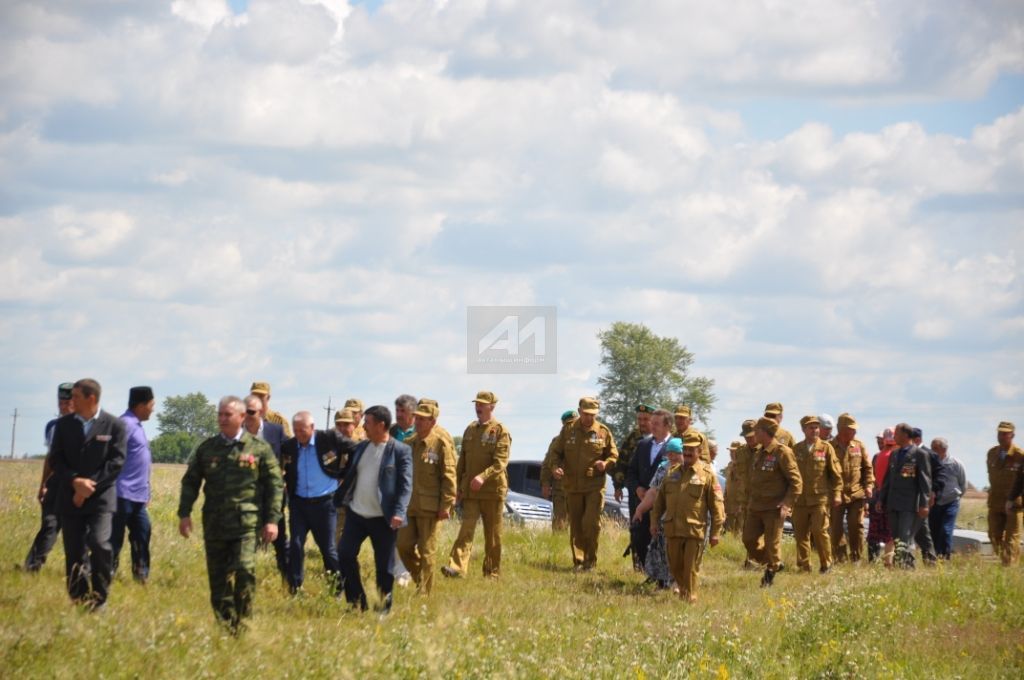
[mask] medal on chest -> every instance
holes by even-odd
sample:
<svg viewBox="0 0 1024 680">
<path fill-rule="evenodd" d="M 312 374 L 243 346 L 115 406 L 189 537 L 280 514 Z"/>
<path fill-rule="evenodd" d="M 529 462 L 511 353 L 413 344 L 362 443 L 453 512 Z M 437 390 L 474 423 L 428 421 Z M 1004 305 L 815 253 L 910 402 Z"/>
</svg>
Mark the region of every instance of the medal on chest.
<svg viewBox="0 0 1024 680">
<path fill-rule="evenodd" d="M 767 454 L 763 460 L 761 467 L 761 471 L 774 471 L 776 467 L 777 460 L 775 454 Z"/>
</svg>

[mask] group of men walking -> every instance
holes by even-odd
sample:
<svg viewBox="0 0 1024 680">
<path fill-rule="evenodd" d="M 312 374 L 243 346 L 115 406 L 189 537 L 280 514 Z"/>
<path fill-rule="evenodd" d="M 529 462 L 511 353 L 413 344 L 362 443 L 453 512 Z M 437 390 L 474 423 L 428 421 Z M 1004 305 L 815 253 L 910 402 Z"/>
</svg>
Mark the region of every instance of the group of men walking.
<svg viewBox="0 0 1024 680">
<path fill-rule="evenodd" d="M 436 567 L 437 527 L 461 505 L 461 527 L 441 573 L 454 579 L 467 575 L 477 521 L 484 522 L 483 576 L 497 579 L 501 570 L 501 540 L 511 433 L 493 414 L 499 399 L 485 390 L 473 399 L 477 418 L 464 430 L 459 453 L 451 434 L 437 423 L 441 411 L 436 401 L 400 395 L 394 411 L 351 399 L 336 413 L 334 430 L 317 430 L 310 412 L 298 411 L 290 422 L 269 407 L 270 385 L 255 381 L 246 399 L 229 396 L 217 403 L 218 434 L 203 441 L 191 455 L 180 486 L 179 531 L 186 539 L 193 533 L 192 508 L 203 492 L 203 532 L 212 605 L 218 620 L 237 632 L 251 613 L 257 540 L 274 546 L 278 567 L 293 595 L 302 593 L 306 538 L 312 533 L 333 592 L 361 611 L 369 608 L 357 560 L 367 538 L 373 547 L 379 611 L 390 612 L 397 563 L 404 563 L 420 594 L 430 594 Z M 611 474 L 618 499 L 628 492 L 631 510 L 645 519 L 630 530 L 635 564 L 642 564 L 652 535 L 663 533 L 668 563 L 683 598 L 693 601 L 704 546 L 716 544 L 723 525 L 742 536 L 749 567 L 763 567 L 762 586 L 770 586 L 781 567 L 780 544 L 784 519 L 791 516 L 797 540 L 797 569 L 809 572 L 812 545 L 823 573 L 838 559 L 859 560 L 865 553 L 863 513 L 873 510 L 887 525 L 901 566 L 913 566 L 912 541 L 934 560 L 926 519 L 938 504 L 937 526 L 952 531 L 946 508 L 964 492 L 963 468 L 948 462 L 945 440 L 932 442 L 938 453 L 920 444 L 920 431 L 902 422 L 892 433 L 893 447 L 870 459 L 851 414 L 840 415 L 834 438 L 831 417 L 808 415 L 799 421 L 804 437 L 799 443 L 782 426 L 782 404 L 768 403 L 761 418 L 743 422 L 742 441 L 731 445 L 725 497 L 712 464 L 717 447 L 693 426 L 688 405 L 669 411 L 641 405 L 621 459 L 610 429 L 598 419 L 599 401 L 584 396 L 576 411 L 566 411 L 542 467 L 543 493 L 554 498 L 554 527 L 568 525 L 573 570 L 590 571 L 596 565 L 606 482 Z M 105 604 L 124 534 L 128 532 L 134 578 L 143 583 L 149 578 L 149 477 L 151 458 L 142 425 L 156 405 L 151 387 L 131 388 L 128 409 L 119 419 L 99 409 L 100 385 L 91 378 L 58 387 L 59 418 L 47 425 L 48 451 L 40 489 L 43 523 L 24 565 L 31 571 L 41 567 L 59 529 L 63 528 L 68 593 L 93 611 Z M 1019 558 L 1024 452 L 1013 443 L 1014 426 L 1006 421 L 998 426 L 998 445 L 989 452 L 989 526 L 993 544 L 1007 565 Z M 936 539 L 940 554 L 949 555 L 949 537 Z"/>
</svg>

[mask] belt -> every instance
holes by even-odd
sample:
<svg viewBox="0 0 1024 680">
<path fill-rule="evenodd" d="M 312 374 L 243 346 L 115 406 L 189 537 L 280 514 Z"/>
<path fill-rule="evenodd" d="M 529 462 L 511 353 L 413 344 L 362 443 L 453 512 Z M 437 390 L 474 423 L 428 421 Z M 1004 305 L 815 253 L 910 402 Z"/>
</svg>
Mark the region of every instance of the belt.
<svg viewBox="0 0 1024 680">
<path fill-rule="evenodd" d="M 321 496 L 309 498 L 296 495 L 293 497 L 299 500 L 310 503 L 317 503 L 326 501 L 332 499 L 334 495 L 333 492 Z"/>
</svg>

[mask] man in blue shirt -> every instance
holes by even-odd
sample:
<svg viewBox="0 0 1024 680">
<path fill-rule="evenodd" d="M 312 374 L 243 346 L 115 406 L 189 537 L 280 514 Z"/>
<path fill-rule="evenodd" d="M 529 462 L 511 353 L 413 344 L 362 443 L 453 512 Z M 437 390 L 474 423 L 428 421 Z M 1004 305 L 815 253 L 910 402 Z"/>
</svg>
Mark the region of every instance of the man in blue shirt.
<svg viewBox="0 0 1024 680">
<path fill-rule="evenodd" d="M 38 500 L 41 506 L 41 525 L 25 560 L 24 569 L 29 572 L 38 572 L 44 564 L 49 553 L 55 544 L 60 528 L 60 519 L 56 509 L 56 495 L 51 487 L 53 482 L 52 470 L 48 454 L 44 461 L 42 476 L 38 494 Z M 74 410 L 71 398 L 73 383 L 63 383 L 58 386 L 58 404 L 59 416 L 69 415 Z M 44 434 L 48 452 L 51 445 L 53 434 L 58 418 L 54 418 L 46 424 Z"/>
<path fill-rule="evenodd" d="M 326 574 L 332 581 L 331 590 L 336 595 L 339 591 L 339 566 L 335 536 L 337 513 L 333 498 L 355 446 L 355 442 L 332 431 L 315 430 L 313 416 L 307 411 L 301 411 L 293 417 L 294 436 L 283 443 L 281 449 L 288 495 L 290 534 L 288 561 L 289 587 L 292 594 L 298 593 L 304 583 L 304 549 L 307 536 L 311 533 L 321 553 Z"/>
<path fill-rule="evenodd" d="M 152 459 L 148 441 L 142 423 L 150 418 L 155 408 L 155 400 L 152 388 L 144 385 L 130 388 L 128 408 L 121 418 L 125 425 L 127 439 L 125 464 L 117 480 L 117 508 L 113 518 L 111 540 L 113 556 L 113 569 L 116 574 L 126 529 L 128 530 L 132 565 L 132 576 L 138 582 L 144 584 L 148 579 L 150 567 L 150 545 L 151 525 L 147 510 L 150 497 L 150 474 Z"/>
</svg>

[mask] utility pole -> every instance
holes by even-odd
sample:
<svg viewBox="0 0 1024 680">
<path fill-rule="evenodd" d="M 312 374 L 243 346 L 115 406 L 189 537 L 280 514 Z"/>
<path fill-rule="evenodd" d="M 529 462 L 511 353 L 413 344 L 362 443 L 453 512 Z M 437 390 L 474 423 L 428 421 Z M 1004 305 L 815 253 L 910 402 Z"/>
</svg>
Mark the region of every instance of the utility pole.
<svg viewBox="0 0 1024 680">
<path fill-rule="evenodd" d="M 325 426 L 325 430 L 331 430 L 330 418 L 332 409 L 331 402 L 332 404 L 332 397 L 329 395 L 328 403 L 324 408 L 326 412 Z"/>
<path fill-rule="evenodd" d="M 17 420 L 18 416 L 18 411 L 16 407 L 13 413 L 12 430 L 11 441 L 10 458 L 14 458 L 15 447 L 16 425 Z"/>
</svg>

